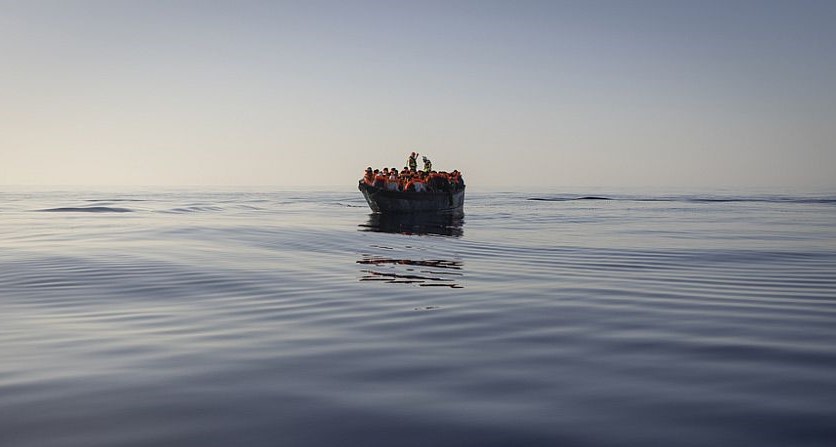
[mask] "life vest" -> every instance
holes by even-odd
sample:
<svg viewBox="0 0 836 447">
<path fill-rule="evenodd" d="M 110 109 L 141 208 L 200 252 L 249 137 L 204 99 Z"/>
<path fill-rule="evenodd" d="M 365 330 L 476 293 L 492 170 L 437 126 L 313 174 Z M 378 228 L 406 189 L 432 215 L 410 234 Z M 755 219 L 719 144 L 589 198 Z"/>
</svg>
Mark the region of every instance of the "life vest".
<svg viewBox="0 0 836 447">
<path fill-rule="evenodd" d="M 460 178 L 458 174 L 454 173 L 450 175 L 450 180 L 454 187 L 458 188 L 460 185 Z"/>
</svg>

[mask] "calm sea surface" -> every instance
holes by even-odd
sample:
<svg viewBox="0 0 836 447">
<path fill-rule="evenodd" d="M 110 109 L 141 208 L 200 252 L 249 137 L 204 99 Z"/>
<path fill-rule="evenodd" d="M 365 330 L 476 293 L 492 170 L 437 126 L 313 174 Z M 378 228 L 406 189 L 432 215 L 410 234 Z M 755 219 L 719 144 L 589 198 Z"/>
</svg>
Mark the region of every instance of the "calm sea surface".
<svg viewBox="0 0 836 447">
<path fill-rule="evenodd" d="M 468 194 L 464 218 L 396 219 L 373 216 L 354 187 L 334 192 L 203 192 L 191 190 L 13 190 L 0 193 L 0 447 L 199 446 L 836 446 L 836 196 L 824 194 L 654 193 L 594 192 Z"/>
</svg>

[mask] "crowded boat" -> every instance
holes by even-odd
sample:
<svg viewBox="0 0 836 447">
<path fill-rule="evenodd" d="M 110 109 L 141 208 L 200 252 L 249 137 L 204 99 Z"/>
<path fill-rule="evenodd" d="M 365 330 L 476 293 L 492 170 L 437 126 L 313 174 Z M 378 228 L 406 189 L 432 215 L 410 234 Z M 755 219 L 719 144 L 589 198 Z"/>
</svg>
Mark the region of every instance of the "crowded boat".
<svg viewBox="0 0 836 447">
<path fill-rule="evenodd" d="M 461 174 L 457 169 L 450 172 L 432 170 L 432 163 L 426 156 L 422 156 L 423 168 L 419 170 L 417 164 L 418 153 L 412 152 L 408 158 L 407 165 L 400 170 L 393 167 L 385 167 L 381 169 L 366 168 L 362 181 L 368 186 L 383 190 L 399 192 L 453 192 L 464 188 L 464 182 Z"/>
</svg>

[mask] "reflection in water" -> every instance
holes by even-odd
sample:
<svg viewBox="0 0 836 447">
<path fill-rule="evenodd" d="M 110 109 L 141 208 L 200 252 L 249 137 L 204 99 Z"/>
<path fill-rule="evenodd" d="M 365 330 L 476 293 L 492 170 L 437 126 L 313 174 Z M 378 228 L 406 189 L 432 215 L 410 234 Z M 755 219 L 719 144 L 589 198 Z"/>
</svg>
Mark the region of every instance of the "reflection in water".
<svg viewBox="0 0 836 447">
<path fill-rule="evenodd" d="M 366 266 L 359 281 L 373 281 L 402 284 L 416 284 L 423 287 L 437 286 L 455 288 L 463 288 L 458 282 L 461 278 L 462 262 L 457 260 L 436 259 L 411 259 L 414 246 L 396 247 L 373 245 L 369 248 L 391 250 L 385 255 L 363 253 L 357 263 Z M 405 214 L 399 215 L 371 214 L 367 222 L 360 225 L 362 231 L 393 233 L 407 235 L 433 235 L 453 237 L 462 237 L 463 214 Z M 401 249 L 408 249 L 409 253 L 399 253 Z"/>
<path fill-rule="evenodd" d="M 410 235 L 435 235 L 457 237 L 463 236 L 463 215 L 446 213 L 442 214 L 429 213 L 423 214 L 370 214 L 367 224 L 360 224 L 364 231 L 395 233 Z"/>
<path fill-rule="evenodd" d="M 379 281 L 388 283 L 415 284 L 422 286 L 437 286 L 455 288 L 463 288 L 456 281 L 461 275 L 462 262 L 458 261 L 431 259 L 433 260 L 421 260 L 399 259 L 364 254 L 356 263 L 370 266 L 370 268 L 362 270 L 363 275 L 359 281 Z"/>
</svg>

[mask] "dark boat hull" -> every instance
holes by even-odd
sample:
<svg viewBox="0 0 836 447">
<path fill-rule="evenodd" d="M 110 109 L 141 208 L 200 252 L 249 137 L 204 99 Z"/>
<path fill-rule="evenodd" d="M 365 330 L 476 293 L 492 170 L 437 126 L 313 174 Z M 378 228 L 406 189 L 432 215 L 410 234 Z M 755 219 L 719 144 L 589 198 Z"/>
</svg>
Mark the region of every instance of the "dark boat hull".
<svg viewBox="0 0 836 447">
<path fill-rule="evenodd" d="M 359 187 L 370 207 L 375 213 L 389 213 L 393 214 L 406 213 L 451 212 L 462 212 L 464 199 L 464 187 L 455 191 L 447 192 L 410 192 L 390 191 L 370 186 L 361 181 Z"/>
</svg>

